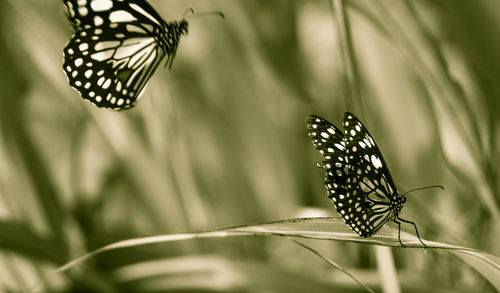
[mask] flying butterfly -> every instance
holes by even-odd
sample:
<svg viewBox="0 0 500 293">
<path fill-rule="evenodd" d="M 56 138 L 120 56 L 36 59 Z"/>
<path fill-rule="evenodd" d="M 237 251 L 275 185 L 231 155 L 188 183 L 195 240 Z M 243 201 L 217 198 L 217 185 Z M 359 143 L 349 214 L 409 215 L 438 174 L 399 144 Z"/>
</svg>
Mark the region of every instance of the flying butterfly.
<svg viewBox="0 0 500 293">
<path fill-rule="evenodd" d="M 337 211 L 351 229 L 362 237 L 369 237 L 376 233 L 386 222 L 393 221 L 398 224 L 398 239 L 402 246 L 406 246 L 400 240 L 400 228 L 401 222 L 413 224 L 419 241 L 426 247 L 420 238 L 417 227 L 413 222 L 400 218 L 399 215 L 406 200 L 405 195 L 398 192 L 382 155 L 372 136 L 365 127 L 352 113 L 346 112 L 344 119 L 344 131 L 342 132 L 332 124 L 320 116 L 310 115 L 307 120 L 308 134 L 317 150 L 322 154 L 324 159 L 322 167 L 326 170 L 325 184 L 329 198 L 335 206 Z M 419 188 L 410 191 L 420 190 L 424 188 Z M 429 186 L 442 188 L 442 186 Z"/>
<path fill-rule="evenodd" d="M 164 57 L 166 57 L 166 65 L 170 68 L 174 59 L 181 35 L 188 34 L 188 24 L 184 17 L 179 21 L 165 22 L 150 4 L 144 0 L 64 0 L 68 18 L 72 25 L 75 32 L 64 50 L 64 61 L 63 68 L 69 80 L 69 84 L 78 91 L 83 97 L 99 107 L 110 108 L 118 110 L 132 107 L 134 103 L 141 95 L 148 81 Z M 218 12 L 223 17 L 222 13 Z"/>
</svg>

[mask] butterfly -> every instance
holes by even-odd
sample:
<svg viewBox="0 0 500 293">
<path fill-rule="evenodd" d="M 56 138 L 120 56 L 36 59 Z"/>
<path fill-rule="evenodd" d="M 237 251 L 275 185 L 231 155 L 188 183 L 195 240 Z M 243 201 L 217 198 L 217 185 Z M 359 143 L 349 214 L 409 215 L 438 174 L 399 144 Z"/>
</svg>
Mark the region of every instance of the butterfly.
<svg viewBox="0 0 500 293">
<path fill-rule="evenodd" d="M 181 21 L 165 22 L 149 3 L 144 0 L 64 0 L 68 18 L 74 28 L 74 34 L 64 49 L 64 61 L 63 68 L 69 80 L 69 84 L 79 92 L 83 98 L 88 100 L 99 107 L 110 108 L 118 110 L 132 107 L 143 91 L 148 81 L 164 57 L 168 58 L 165 65 L 171 66 L 174 59 L 181 35 L 187 34 L 188 24 L 184 17 Z"/>
<path fill-rule="evenodd" d="M 362 237 L 369 237 L 376 233 L 387 221 L 393 221 L 398 224 L 398 238 L 401 245 L 405 247 L 400 238 L 400 230 L 401 222 L 413 224 L 419 241 L 426 247 L 420 238 L 417 227 L 413 222 L 400 218 L 399 215 L 406 200 L 405 195 L 398 192 L 382 155 L 372 136 L 358 118 L 347 111 L 344 118 L 344 132 L 340 130 L 327 120 L 317 115 L 310 115 L 307 120 L 308 134 L 317 150 L 323 155 L 323 163 L 321 167 L 326 170 L 325 183 L 328 195 L 339 214 L 350 228 Z M 443 187 L 441 186 L 429 186 L 433 187 Z"/>
</svg>

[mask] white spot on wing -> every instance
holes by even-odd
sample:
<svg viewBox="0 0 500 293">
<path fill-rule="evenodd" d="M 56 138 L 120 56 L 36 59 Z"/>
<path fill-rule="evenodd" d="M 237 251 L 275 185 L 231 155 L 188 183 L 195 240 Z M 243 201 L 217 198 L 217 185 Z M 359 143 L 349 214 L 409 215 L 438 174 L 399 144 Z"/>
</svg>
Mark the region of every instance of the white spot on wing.
<svg viewBox="0 0 500 293">
<path fill-rule="evenodd" d="M 85 7 L 79 7 L 78 10 L 80 15 L 82 16 L 86 16 L 88 13 L 88 9 Z"/>
<path fill-rule="evenodd" d="M 79 46 L 79 50 L 82 51 L 83 51 L 87 50 L 89 46 L 88 45 L 87 43 L 81 43 Z"/>
<path fill-rule="evenodd" d="M 105 78 L 104 76 L 103 76 L 99 78 L 97 82 L 98 85 L 101 86 L 102 86 L 103 82 L 104 84 Z"/>
<path fill-rule="evenodd" d="M 371 158 L 372 165 L 376 168 L 381 168 L 382 166 L 381 160 L 376 156 L 374 155 L 372 155 Z"/>
<path fill-rule="evenodd" d="M 94 16 L 94 22 L 95 26 L 99 26 L 103 24 L 104 20 L 99 16 Z M 97 33 L 97 29 L 96 32 L 96 34 L 98 34 L 100 33 Z"/>
<path fill-rule="evenodd" d="M 109 18 L 112 22 L 130 22 L 138 20 L 133 16 L 133 15 L 126 11 L 122 10 L 117 10 L 119 11 L 114 11 L 110 13 Z"/>
<path fill-rule="evenodd" d="M 79 67 L 80 66 L 83 64 L 83 59 L 81 58 L 77 58 L 74 62 L 75 66 Z"/>
<path fill-rule="evenodd" d="M 104 83 L 102 86 L 103 89 L 108 89 L 111 84 L 112 80 L 111 82 L 111 79 L 108 78 Z"/>
<path fill-rule="evenodd" d="M 346 148 L 344 146 L 338 143 L 333 144 L 336 146 L 334 147 L 336 147 L 341 151 L 342 151 Z"/>
<path fill-rule="evenodd" d="M 97 12 L 101 11 L 105 11 L 111 9 L 113 5 L 112 1 L 110 0 L 92 0 L 90 4 L 90 5 L 93 10 Z"/>
</svg>

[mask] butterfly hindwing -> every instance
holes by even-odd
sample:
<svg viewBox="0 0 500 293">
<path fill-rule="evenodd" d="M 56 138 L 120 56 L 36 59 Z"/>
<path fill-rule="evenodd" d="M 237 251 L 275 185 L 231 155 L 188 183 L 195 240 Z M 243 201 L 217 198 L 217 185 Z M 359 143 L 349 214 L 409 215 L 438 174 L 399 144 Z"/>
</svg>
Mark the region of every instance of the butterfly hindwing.
<svg viewBox="0 0 500 293">
<path fill-rule="evenodd" d="M 117 38 L 117 34 L 124 34 L 125 25 L 120 24 L 114 29 L 109 28 L 99 35 L 99 28 L 77 32 L 64 49 L 65 58 L 63 67 L 68 77 L 70 84 L 80 92 L 84 98 L 89 100 L 100 107 L 120 108 L 132 105 L 139 95 L 164 55 L 157 45 L 154 39 L 140 32 L 126 31 L 128 38 Z"/>
<path fill-rule="evenodd" d="M 180 35 L 187 32 L 187 23 L 183 20 L 179 22 L 165 23 L 152 7 L 144 0 L 125 1 L 121 0 L 64 0 L 68 17 L 76 31 L 64 50 L 64 63 L 63 68 L 69 80 L 70 85 L 80 92 L 82 97 L 89 100 L 98 106 L 116 109 L 122 109 L 131 107 L 136 99 L 140 96 L 147 83 L 165 55 L 167 55 L 167 63 L 171 64 L 176 50 Z"/>
</svg>

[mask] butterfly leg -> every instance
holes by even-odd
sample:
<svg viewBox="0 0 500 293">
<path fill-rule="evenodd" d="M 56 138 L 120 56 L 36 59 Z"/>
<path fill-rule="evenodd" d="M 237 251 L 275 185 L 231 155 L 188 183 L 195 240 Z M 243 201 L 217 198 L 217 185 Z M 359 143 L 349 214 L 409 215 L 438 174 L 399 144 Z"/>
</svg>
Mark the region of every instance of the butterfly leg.
<svg viewBox="0 0 500 293">
<path fill-rule="evenodd" d="M 397 219 L 406 223 L 412 224 L 414 226 L 416 233 L 417 236 L 420 242 L 424 247 L 425 248 L 429 247 L 424 243 L 423 242 L 420 237 L 419 234 L 417 227 L 415 223 L 407 220 L 401 219 L 403 218 L 399 218 Z"/>
<path fill-rule="evenodd" d="M 402 246 L 402 247 L 406 247 L 407 246 L 403 244 L 400 237 L 401 224 L 398 220 L 394 219 L 394 222 L 398 224 L 398 239 L 399 241 Z"/>
</svg>

